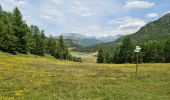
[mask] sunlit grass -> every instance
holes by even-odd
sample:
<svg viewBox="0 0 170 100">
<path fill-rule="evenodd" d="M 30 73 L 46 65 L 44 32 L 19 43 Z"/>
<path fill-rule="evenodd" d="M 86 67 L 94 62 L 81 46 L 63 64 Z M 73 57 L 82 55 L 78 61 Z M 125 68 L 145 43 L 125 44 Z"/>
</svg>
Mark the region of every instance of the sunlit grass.
<svg viewBox="0 0 170 100">
<path fill-rule="evenodd" d="M 0 100 L 20 100 L 24 99 L 29 100 L 80 100 L 139 100 L 169 100 L 170 96 L 170 64 L 141 64 L 139 67 L 139 74 L 137 79 L 134 78 L 135 72 L 135 64 L 106 64 L 84 63 L 76 63 L 68 61 L 63 61 L 57 60 L 47 55 L 44 57 L 35 56 L 31 55 L 12 55 L 0 52 Z"/>
<path fill-rule="evenodd" d="M 96 63 L 97 58 L 95 57 L 85 57 L 87 58 L 82 58 L 82 62 L 89 63 Z"/>
</svg>

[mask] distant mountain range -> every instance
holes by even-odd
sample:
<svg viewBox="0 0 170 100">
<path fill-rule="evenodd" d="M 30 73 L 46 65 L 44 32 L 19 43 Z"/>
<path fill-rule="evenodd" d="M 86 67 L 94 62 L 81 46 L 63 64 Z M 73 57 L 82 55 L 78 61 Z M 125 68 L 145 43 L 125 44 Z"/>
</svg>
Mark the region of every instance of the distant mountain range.
<svg viewBox="0 0 170 100">
<path fill-rule="evenodd" d="M 83 46 L 79 44 L 81 43 L 80 42 L 76 40 L 69 39 L 65 39 L 65 41 L 68 47 L 71 48 L 75 48 L 73 47 L 79 48 Z"/>
<path fill-rule="evenodd" d="M 143 43 L 151 40 L 163 41 L 170 37 L 170 13 L 168 14 L 167 14 L 155 21 L 149 23 L 142 27 L 140 30 L 133 34 L 127 35 L 125 36 L 129 36 L 131 37 L 133 42 L 137 44 Z M 87 47 L 81 48 L 76 49 L 79 51 L 86 52 L 94 52 L 98 50 L 100 48 L 102 48 L 106 50 L 112 50 L 118 45 L 122 42 L 123 37 L 121 37 L 116 40 L 117 41 L 107 43 L 103 43 Z"/>
<path fill-rule="evenodd" d="M 114 41 L 121 37 L 123 37 L 123 35 L 115 35 L 117 36 L 112 36 L 100 37 L 96 37 L 97 39 L 101 41 L 101 43 L 113 42 Z"/>
<path fill-rule="evenodd" d="M 114 41 L 120 37 L 121 37 L 121 35 L 111 36 L 104 37 L 100 37 L 88 36 L 76 33 L 65 33 L 60 35 L 63 35 L 64 39 L 67 40 L 73 40 L 69 42 L 75 43 L 74 42 L 76 41 L 80 45 L 84 47 L 91 46 L 102 43 L 110 42 Z M 57 36 L 56 38 L 58 38 Z"/>
</svg>

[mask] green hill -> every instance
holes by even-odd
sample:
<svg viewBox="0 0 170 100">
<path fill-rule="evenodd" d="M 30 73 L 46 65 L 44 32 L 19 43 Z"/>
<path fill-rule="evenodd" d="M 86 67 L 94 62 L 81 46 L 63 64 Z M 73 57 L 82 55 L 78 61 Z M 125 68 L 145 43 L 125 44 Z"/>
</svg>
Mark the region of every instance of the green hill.
<svg viewBox="0 0 170 100">
<path fill-rule="evenodd" d="M 157 20 L 154 21 L 147 24 L 140 29 L 140 30 L 133 34 L 127 35 L 125 36 L 130 36 L 133 40 L 134 43 L 138 44 L 152 40 L 154 40 L 163 41 L 169 37 L 170 37 L 170 13 L 168 14 L 167 14 Z M 120 37 L 120 38 L 113 42 L 105 43 L 87 47 L 76 49 L 79 51 L 88 52 L 92 52 L 96 51 L 100 48 L 102 48 L 106 50 L 113 50 L 116 46 L 120 44 L 123 38 L 124 37 Z"/>
<path fill-rule="evenodd" d="M 152 40 L 156 40 L 161 41 L 165 39 L 170 36 L 170 13 L 169 13 L 157 20 L 149 23 L 144 26 L 138 31 L 134 34 L 129 35 L 133 40 L 135 42 L 146 42 Z"/>
<path fill-rule="evenodd" d="M 79 41 L 70 39 L 65 39 L 65 41 L 68 47 L 71 48 L 78 48 L 82 47 L 82 46 Z"/>
</svg>

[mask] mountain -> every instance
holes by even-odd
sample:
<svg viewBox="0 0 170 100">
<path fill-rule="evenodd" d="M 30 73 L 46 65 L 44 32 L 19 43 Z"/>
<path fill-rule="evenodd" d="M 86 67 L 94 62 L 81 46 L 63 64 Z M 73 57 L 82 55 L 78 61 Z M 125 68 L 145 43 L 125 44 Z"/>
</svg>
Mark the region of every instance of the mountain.
<svg viewBox="0 0 170 100">
<path fill-rule="evenodd" d="M 76 33 L 65 33 L 63 34 L 62 34 L 64 38 L 65 39 L 69 39 L 79 41 L 80 45 L 85 46 L 83 47 L 90 46 L 97 44 L 102 42 L 94 37 L 84 35 Z"/>
<path fill-rule="evenodd" d="M 125 36 L 129 36 L 133 39 L 132 40 L 136 45 L 142 43 L 152 40 L 163 41 L 170 37 L 170 13 L 168 14 L 167 14 L 157 20 L 154 21 L 149 23 L 142 27 L 137 32 L 133 34 L 127 35 Z M 86 52 L 86 51 L 89 52 L 94 52 L 98 50 L 100 48 L 104 48 L 106 50 L 111 50 L 115 49 L 115 47 L 119 45 L 120 44 L 121 44 L 123 37 L 121 37 L 116 40 L 117 41 L 112 42 L 99 44 L 92 46 L 81 48 L 76 49 L 79 51 Z"/>
<path fill-rule="evenodd" d="M 133 37 L 133 41 L 136 42 L 146 42 L 152 40 L 156 40 L 161 41 L 165 39 L 170 36 L 170 13 L 168 14 L 167 14 L 155 21 L 149 23 L 144 26 L 138 31 L 134 34 L 129 35 L 132 39 Z"/>
<path fill-rule="evenodd" d="M 102 37 L 97 37 L 98 40 L 102 41 L 102 43 L 112 42 L 123 36 L 124 35 L 118 35 L 114 36 L 110 36 Z"/>
<path fill-rule="evenodd" d="M 68 47 L 71 48 L 81 48 L 83 46 L 79 44 L 81 43 L 80 42 L 76 40 L 69 39 L 65 39 L 65 41 Z"/>
<path fill-rule="evenodd" d="M 75 40 L 75 41 L 79 41 L 79 44 L 85 47 L 90 46 L 91 46 L 102 43 L 110 42 L 114 41 L 123 35 L 109 36 L 103 37 L 105 36 L 99 37 L 89 36 L 76 33 L 63 33 L 65 34 L 60 34 L 63 35 L 64 39 Z M 56 38 L 58 38 L 57 36 Z"/>
</svg>

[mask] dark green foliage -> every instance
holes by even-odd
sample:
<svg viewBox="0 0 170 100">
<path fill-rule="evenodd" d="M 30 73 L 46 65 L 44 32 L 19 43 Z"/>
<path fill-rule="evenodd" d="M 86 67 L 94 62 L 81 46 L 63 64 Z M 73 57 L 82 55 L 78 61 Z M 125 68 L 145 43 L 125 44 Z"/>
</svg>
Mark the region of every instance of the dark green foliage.
<svg viewBox="0 0 170 100">
<path fill-rule="evenodd" d="M 104 59 L 105 59 L 103 50 L 101 49 L 98 50 L 97 61 L 99 63 L 104 63 Z"/>
<path fill-rule="evenodd" d="M 44 44 L 45 37 L 43 31 L 40 32 L 39 28 L 36 26 L 31 26 L 31 32 L 33 33 L 33 37 L 32 41 L 33 39 L 32 47 L 30 52 L 35 55 L 37 55 L 44 56 L 45 50 L 45 42 Z"/>
<path fill-rule="evenodd" d="M 164 47 L 164 52 L 165 62 L 168 63 L 170 62 L 170 38 L 166 40 L 164 44 L 165 44 Z"/>
<path fill-rule="evenodd" d="M 3 12 L 1 7 L 0 10 L 0 50 L 4 51 L 5 52 L 13 53 L 14 54 L 16 53 L 16 49 L 17 45 L 16 44 L 18 40 L 14 33 L 14 32 L 11 25 L 12 24 L 11 22 L 12 18 L 10 13 Z"/>
<path fill-rule="evenodd" d="M 19 53 L 23 53 L 26 54 L 27 52 L 27 41 L 26 36 L 29 29 L 28 29 L 27 25 L 23 22 L 21 13 L 20 12 L 18 8 L 16 7 L 13 12 L 13 28 L 15 35 L 18 39 L 19 40 L 17 44 L 17 50 Z"/>
<path fill-rule="evenodd" d="M 109 51 L 110 52 L 116 49 L 114 48 L 120 45 L 118 43 L 110 42 L 108 43 L 102 43 L 91 46 L 85 47 L 78 47 L 74 49 L 74 51 L 85 52 L 89 53 L 90 52 L 95 52 L 100 48 L 101 48 L 105 51 Z"/>
<path fill-rule="evenodd" d="M 16 45 L 15 45 L 17 41 L 17 38 L 13 35 L 11 34 L 13 33 L 10 27 L 5 26 L 4 25 L 1 21 L 0 23 L 0 27 L 1 25 L 5 27 L 2 28 L 4 29 L 0 29 L 1 34 L 0 35 L 0 49 L 3 51 L 11 53 L 15 53 L 16 49 Z"/>
<path fill-rule="evenodd" d="M 145 43 L 142 52 L 143 50 L 144 55 L 143 56 L 143 62 L 146 63 L 153 62 L 154 63 L 159 62 L 163 62 L 164 61 L 163 54 L 163 46 L 160 42 L 156 41 L 150 41 L 146 43 Z"/>
<path fill-rule="evenodd" d="M 111 56 L 110 52 L 106 52 L 105 55 L 105 61 L 103 62 L 107 63 L 111 63 Z"/>
<path fill-rule="evenodd" d="M 120 50 L 118 55 L 116 59 L 117 59 L 116 62 L 117 63 L 132 63 L 133 61 L 133 56 L 134 46 L 132 42 L 130 37 L 125 37 L 121 46 L 120 45 Z"/>
<path fill-rule="evenodd" d="M 58 56 L 59 54 L 58 58 L 61 59 L 68 59 L 68 57 L 69 53 L 68 48 L 65 43 L 62 35 L 59 37 L 58 44 Z"/>
<path fill-rule="evenodd" d="M 82 62 L 81 58 L 79 57 L 74 57 L 73 56 L 72 61 L 77 62 Z"/>
<path fill-rule="evenodd" d="M 53 56 L 57 58 L 58 57 L 57 52 L 57 44 L 55 39 L 51 36 L 48 38 L 47 39 L 46 46 L 46 50 L 47 54 L 51 54 Z"/>
<path fill-rule="evenodd" d="M 113 51 L 113 54 L 111 58 L 111 62 L 114 63 L 118 62 L 119 49 L 121 48 L 117 48 L 117 50 Z"/>
</svg>

